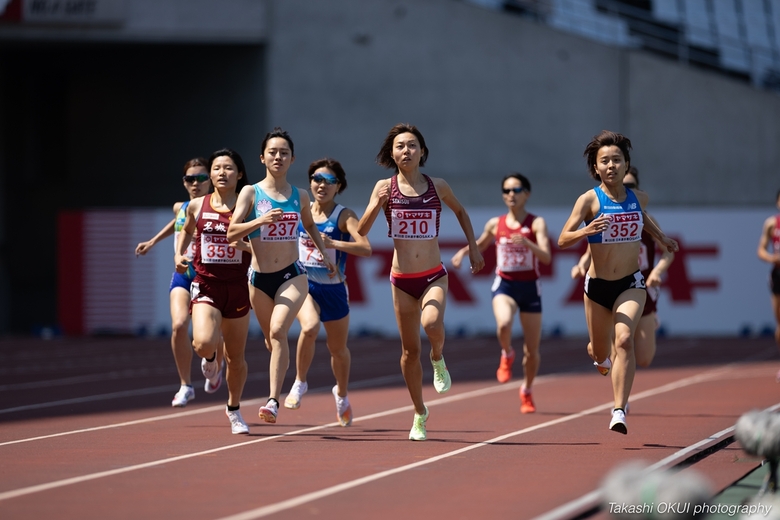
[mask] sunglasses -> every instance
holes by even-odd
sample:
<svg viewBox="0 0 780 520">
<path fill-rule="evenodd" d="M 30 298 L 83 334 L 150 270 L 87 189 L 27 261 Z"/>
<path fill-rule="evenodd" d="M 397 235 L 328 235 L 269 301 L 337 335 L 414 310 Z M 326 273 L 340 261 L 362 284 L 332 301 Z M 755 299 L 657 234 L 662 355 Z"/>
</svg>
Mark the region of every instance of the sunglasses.
<svg viewBox="0 0 780 520">
<path fill-rule="evenodd" d="M 638 184 L 629 182 L 627 183 L 623 183 L 623 186 L 630 189 L 636 189 Z"/>
<path fill-rule="evenodd" d="M 196 175 L 187 175 L 183 176 L 183 181 L 188 184 L 192 184 L 195 182 L 203 183 L 210 179 L 208 174 L 198 174 Z"/>
<path fill-rule="evenodd" d="M 337 177 L 329 174 L 315 173 L 311 178 L 311 180 L 317 183 L 324 183 L 328 185 L 334 185 L 340 183 Z"/>
<path fill-rule="evenodd" d="M 526 190 L 525 189 L 524 187 L 516 187 L 514 188 L 502 189 L 502 192 L 505 194 L 513 193 L 517 194 L 521 193 Z"/>
</svg>

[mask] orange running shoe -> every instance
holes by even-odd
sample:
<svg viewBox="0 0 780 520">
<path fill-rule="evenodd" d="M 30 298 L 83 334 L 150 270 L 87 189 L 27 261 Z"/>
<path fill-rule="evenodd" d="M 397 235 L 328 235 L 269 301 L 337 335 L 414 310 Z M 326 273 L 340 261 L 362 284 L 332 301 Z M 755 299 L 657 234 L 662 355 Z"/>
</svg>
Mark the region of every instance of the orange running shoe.
<svg viewBox="0 0 780 520">
<path fill-rule="evenodd" d="M 500 360 L 500 365 L 496 373 L 497 380 L 501 383 L 505 383 L 512 379 L 512 366 L 515 359 L 515 352 L 514 349 L 508 357 L 503 350 Z"/>
<path fill-rule="evenodd" d="M 521 413 L 534 413 L 536 410 L 532 397 L 532 393 L 524 393 L 522 387 L 519 392 L 521 404 L 520 409 Z"/>
</svg>

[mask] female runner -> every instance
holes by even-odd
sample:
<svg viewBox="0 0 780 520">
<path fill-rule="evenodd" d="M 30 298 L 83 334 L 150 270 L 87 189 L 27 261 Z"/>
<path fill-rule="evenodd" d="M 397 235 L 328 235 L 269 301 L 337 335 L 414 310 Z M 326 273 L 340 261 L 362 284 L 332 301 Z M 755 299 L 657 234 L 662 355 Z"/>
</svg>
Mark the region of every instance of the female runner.
<svg viewBox="0 0 780 520">
<path fill-rule="evenodd" d="M 377 164 L 397 171 L 393 177 L 381 180 L 376 184 L 365 212 L 359 223 L 359 234 L 367 235 L 380 212 L 384 211 L 388 226 L 388 236 L 393 237 L 394 251 L 390 279 L 394 308 L 402 346 L 401 369 L 415 409 L 415 414 L 409 438 L 413 440 L 425 440 L 427 436 L 426 423 L 429 413 L 422 396 L 422 378 L 420 325 L 422 325 L 431 344 L 431 361 L 434 371 L 434 387 L 438 393 L 445 393 L 451 387 L 451 379 L 443 357 L 445 333 L 443 322 L 447 290 L 447 272 L 442 264 L 438 241 L 441 206 L 442 201 L 454 212 L 467 239 L 472 273 L 478 272 L 485 264 L 477 245 L 469 216 L 445 180 L 424 175 L 420 170 L 427 160 L 428 150 L 421 132 L 413 125 L 397 124 L 389 131 L 377 156 Z"/>
<path fill-rule="evenodd" d="M 667 271 L 675 256 L 673 252 L 669 251 L 656 241 L 647 231 L 643 230 L 640 243 L 639 268 L 646 280 L 647 296 L 642 314 L 634 336 L 634 347 L 636 364 L 641 367 L 649 367 L 653 360 L 656 352 L 656 333 L 659 323 L 657 315 L 657 304 L 663 275 Z M 590 251 L 586 251 L 572 270 L 572 278 L 584 277 L 587 272 L 590 262 Z M 638 171 L 635 167 L 631 166 L 623 181 L 624 187 L 634 190 L 639 187 Z M 655 253 L 657 245 L 662 254 L 657 263 L 655 261 Z M 653 218 L 648 212 L 644 213 L 649 218 Z"/>
<path fill-rule="evenodd" d="M 191 384 L 192 348 L 188 330 L 190 321 L 189 309 L 190 297 L 190 285 L 196 275 L 191 266 L 184 274 L 174 271 L 169 290 L 170 308 L 172 324 L 171 346 L 180 380 L 180 389 L 175 395 L 171 403 L 173 407 L 184 407 L 191 400 L 195 398 L 195 392 Z M 184 166 L 183 184 L 189 195 L 189 201 L 175 203 L 173 207 L 174 219 L 149 241 L 139 243 L 135 251 L 137 255 L 144 255 L 160 241 L 174 233 L 174 250 L 178 242 L 178 237 L 184 223 L 186 209 L 191 200 L 206 195 L 211 188 L 206 159 L 198 157 L 187 161 Z M 213 380 L 206 379 L 204 389 L 208 393 L 215 393 L 222 384 L 221 369 Z M 191 244 L 187 251 L 187 257 L 192 260 L 193 248 Z M 222 363 L 222 352 L 218 349 L 218 360 Z"/>
<path fill-rule="evenodd" d="M 345 173 L 340 163 L 334 159 L 324 158 L 311 163 L 308 170 L 311 191 L 314 200 L 311 205 L 311 213 L 328 252 L 330 260 L 338 268 L 338 278 L 330 276 L 317 249 L 303 226 L 299 226 L 299 259 L 307 270 L 309 293 L 297 316 L 301 326 L 297 347 L 296 361 L 297 375 L 294 383 L 284 402 L 285 408 L 296 409 L 300 407 L 302 395 L 308 390 L 307 374 L 314 355 L 315 342 L 322 322 L 327 335 L 326 343 L 331 355 L 331 366 L 337 383 L 332 390 L 336 403 L 337 417 L 342 427 L 351 424 L 352 411 L 347 394 L 351 357 L 347 344 L 349 324 L 349 306 L 348 293 L 345 281 L 345 270 L 347 255 L 371 256 L 371 247 L 368 239 L 357 232 L 358 221 L 354 211 L 335 202 L 335 196 L 343 192 L 347 186 Z"/>
<path fill-rule="evenodd" d="M 244 355 L 249 323 L 249 299 L 246 275 L 250 260 L 249 247 L 243 242 L 230 242 L 226 235 L 240 189 L 247 184 L 246 171 L 243 161 L 238 153 L 228 148 L 213 153 L 209 160 L 210 179 L 215 192 L 191 201 L 186 210 L 186 218 L 179 237 L 175 260 L 177 273 L 185 273 L 190 266 L 187 251 L 194 234 L 196 238 L 193 263 L 196 274 L 191 287 L 191 306 L 194 350 L 202 360 L 201 366 L 206 379 L 214 379 L 221 368 L 216 356 L 222 347 L 227 365 L 226 380 L 229 394 L 226 411 L 233 434 L 249 433 L 249 429 L 240 414 L 240 401 L 247 375 L 247 367 Z"/>
<path fill-rule="evenodd" d="M 260 407 L 258 414 L 264 422 L 276 423 L 282 385 L 289 362 L 288 333 L 293 321 L 301 308 L 308 293 L 306 270 L 298 259 L 298 226 L 301 222 L 322 257 L 324 265 L 332 277 L 337 272 L 327 253 L 324 243 L 312 218 L 308 193 L 288 184 L 287 172 L 294 160 L 294 145 L 288 133 L 277 127 L 266 135 L 262 143 L 261 162 L 266 166 L 266 177 L 257 184 L 245 187 L 239 195 L 236 207 L 236 217 L 228 227 L 228 240 L 235 241 L 249 235 L 252 254 L 252 267 L 250 273 L 250 299 L 271 354 L 269 375 L 270 395 L 266 405 Z"/>
<path fill-rule="evenodd" d="M 646 218 L 643 209 L 648 201 L 648 194 L 623 187 L 623 179 L 630 164 L 631 141 L 623 135 L 605 130 L 593 138 L 585 150 L 589 172 L 601 184 L 579 197 L 558 239 L 559 248 L 569 248 L 586 236 L 591 250 L 592 259 L 585 281 L 584 307 L 590 340 L 588 348 L 590 356 L 603 369 L 609 369 L 610 350 L 615 346 L 612 381 L 615 406 L 609 426 L 610 430 L 626 434 L 625 408 L 633 382 L 635 370 L 634 343 L 633 339 L 646 298 L 645 282 L 637 263 L 641 233 L 645 229 L 670 251 L 678 250 L 677 242 L 665 235 L 652 219 Z"/>
<path fill-rule="evenodd" d="M 511 346 L 513 318 L 518 311 L 524 335 L 523 354 L 524 382 L 520 390 L 521 413 L 532 413 L 536 410 L 532 397 L 532 385 L 540 364 L 539 348 L 542 324 L 542 310 L 538 263 L 549 264 L 552 258 L 545 219 L 527 212 L 525 206 L 531 192 L 530 182 L 523 174 L 513 173 L 502 179 L 503 200 L 508 209 L 507 214 L 489 220 L 477 242 L 481 253 L 495 242 L 497 257 L 496 277 L 492 289 L 492 304 L 497 326 L 497 337 L 502 350 L 500 364 L 496 374 L 499 382 L 504 383 L 511 379 L 515 352 Z M 468 249 L 464 247 L 453 256 L 451 264 L 458 269 Z"/>
<path fill-rule="evenodd" d="M 770 274 L 770 284 L 772 307 L 776 322 L 776 326 L 774 335 L 776 343 L 780 348 L 780 214 L 767 218 L 764 222 L 757 252 L 758 258 L 772 265 L 772 270 Z M 776 207 L 780 210 L 780 191 L 778 191 L 776 198 Z M 776 380 L 780 383 L 780 370 L 776 376 Z"/>
</svg>

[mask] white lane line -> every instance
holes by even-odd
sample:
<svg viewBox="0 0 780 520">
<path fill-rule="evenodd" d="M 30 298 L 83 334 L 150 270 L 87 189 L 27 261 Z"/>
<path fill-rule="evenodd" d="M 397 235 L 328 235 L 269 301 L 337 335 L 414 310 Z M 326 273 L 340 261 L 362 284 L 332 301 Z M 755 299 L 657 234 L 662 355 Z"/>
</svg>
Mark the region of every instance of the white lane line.
<svg viewBox="0 0 780 520">
<path fill-rule="evenodd" d="M 565 520 L 599 505 L 602 499 L 602 491 L 597 489 L 554 509 L 534 518 L 533 520 Z M 646 472 L 672 467 L 680 462 L 696 451 L 702 448 L 708 444 L 716 443 L 728 436 L 732 433 L 735 427 L 732 426 L 714 434 L 694 444 L 682 449 L 646 468 Z M 780 408 L 780 403 L 767 408 L 767 411 L 774 411 Z"/>
<path fill-rule="evenodd" d="M 147 418 L 130 421 L 68 431 L 39 436 L 8 441 L 4 442 L 0 442 L 0 447 L 28 442 L 41 440 L 77 434 L 142 424 L 165 420 L 175 419 L 205 413 L 209 413 L 219 411 L 224 409 L 223 405 L 212 406 L 188 411 L 155 416 Z M 358 381 L 350 384 L 350 389 L 363 388 L 367 388 L 401 380 L 401 376 L 397 374 Z M 255 405 L 263 401 L 261 398 L 242 401 L 242 405 Z M 331 386 L 308 390 L 310 394 L 321 392 L 330 391 Z"/>
<path fill-rule="evenodd" d="M 338 426 L 338 421 L 325 424 L 301 429 L 269 437 L 229 445 L 198 452 L 182 455 L 115 469 L 51 482 L 0 493 L 0 501 L 79 483 L 166 464 L 254 444 Z M 428 408 L 444 404 L 519 388 L 521 381 L 502 385 L 496 385 L 435 400 L 427 403 Z M 365 421 L 404 412 L 413 411 L 413 405 L 409 405 L 355 418 L 353 422 Z M 556 376 L 547 376 L 545 380 L 553 380 Z M 543 380 L 544 375 L 536 380 Z"/>
<path fill-rule="evenodd" d="M 589 415 L 610 409 L 615 403 L 609 402 L 573 414 L 496 437 L 492 439 L 420 461 L 343 483 L 255 509 L 222 518 L 218 520 L 252 520 L 290 509 L 390 476 L 433 463 L 476 449 L 503 441 L 510 438 L 577 419 Z M 635 401 L 668 392 L 705 381 L 717 378 L 728 371 L 728 366 L 702 374 L 692 376 L 652 389 L 640 393 L 631 398 Z"/>
</svg>

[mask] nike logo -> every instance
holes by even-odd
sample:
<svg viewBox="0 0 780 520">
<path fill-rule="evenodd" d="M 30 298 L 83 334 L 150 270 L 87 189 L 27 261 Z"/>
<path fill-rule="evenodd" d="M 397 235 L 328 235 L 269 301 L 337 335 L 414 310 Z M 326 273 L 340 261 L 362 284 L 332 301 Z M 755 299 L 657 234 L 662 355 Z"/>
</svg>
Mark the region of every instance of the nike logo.
<svg viewBox="0 0 780 520">
<path fill-rule="evenodd" d="M 435 198 L 435 195 L 434 197 L 426 198 L 428 199 L 424 198 L 423 199 L 423 203 L 425 204 L 429 202 Z"/>
<path fill-rule="evenodd" d="M 244 306 L 236 309 L 237 312 L 240 312 L 247 308 L 247 306 Z"/>
<path fill-rule="evenodd" d="M 427 278 L 427 282 L 429 282 L 429 283 L 435 280 L 436 278 L 437 280 L 437 276 L 434 276 L 430 278 Z"/>
</svg>

